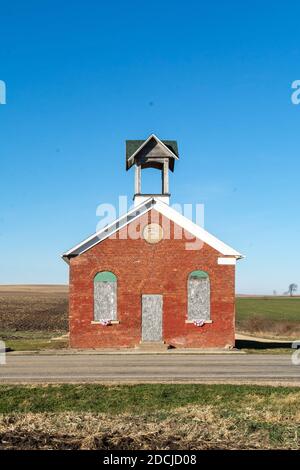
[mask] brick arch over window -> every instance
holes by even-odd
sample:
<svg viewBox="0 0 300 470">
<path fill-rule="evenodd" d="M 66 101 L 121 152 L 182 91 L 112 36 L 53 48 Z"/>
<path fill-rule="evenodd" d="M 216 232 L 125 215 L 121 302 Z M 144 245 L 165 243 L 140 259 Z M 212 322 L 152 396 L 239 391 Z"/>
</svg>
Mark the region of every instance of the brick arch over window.
<svg viewBox="0 0 300 470">
<path fill-rule="evenodd" d="M 210 320 L 210 281 L 208 273 L 200 270 L 197 270 L 190 273 L 188 279 L 188 320 Z"/>
<path fill-rule="evenodd" d="M 108 271 L 103 271 L 97 273 L 94 278 L 94 321 L 113 320 L 117 320 L 117 277 L 112 272 Z"/>
</svg>

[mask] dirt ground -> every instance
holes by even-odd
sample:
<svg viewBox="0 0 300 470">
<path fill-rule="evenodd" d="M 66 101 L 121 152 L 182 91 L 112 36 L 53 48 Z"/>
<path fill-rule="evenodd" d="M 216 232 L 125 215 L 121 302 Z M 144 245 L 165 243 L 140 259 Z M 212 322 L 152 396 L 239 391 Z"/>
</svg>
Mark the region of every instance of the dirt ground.
<svg viewBox="0 0 300 470">
<path fill-rule="evenodd" d="M 30 285 L 6 286 L 2 285 L 0 288 L 0 331 L 63 331 L 67 331 L 68 327 L 68 286 L 54 285 L 49 286 L 45 285 L 40 286 Z"/>
</svg>

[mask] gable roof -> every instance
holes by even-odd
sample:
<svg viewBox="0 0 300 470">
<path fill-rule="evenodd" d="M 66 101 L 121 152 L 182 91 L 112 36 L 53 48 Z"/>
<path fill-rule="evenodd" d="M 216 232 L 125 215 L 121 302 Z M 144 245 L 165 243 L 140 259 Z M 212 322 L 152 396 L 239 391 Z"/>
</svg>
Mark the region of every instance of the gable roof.
<svg viewBox="0 0 300 470">
<path fill-rule="evenodd" d="M 126 170 L 130 169 L 134 163 L 134 159 L 137 154 L 154 138 L 158 144 L 162 144 L 169 153 L 169 155 L 175 159 L 179 159 L 179 157 L 177 141 L 173 140 L 160 140 L 155 134 L 151 134 L 146 140 L 126 140 Z"/>
<path fill-rule="evenodd" d="M 244 256 L 187 218 L 171 207 L 155 197 L 150 197 L 146 201 L 128 211 L 127 213 L 117 219 L 113 222 L 72 248 L 61 256 L 67 263 L 71 257 L 77 256 L 83 253 L 121 229 L 153 208 L 166 217 L 202 241 L 215 249 L 225 256 L 230 256 L 238 259 Z"/>
</svg>

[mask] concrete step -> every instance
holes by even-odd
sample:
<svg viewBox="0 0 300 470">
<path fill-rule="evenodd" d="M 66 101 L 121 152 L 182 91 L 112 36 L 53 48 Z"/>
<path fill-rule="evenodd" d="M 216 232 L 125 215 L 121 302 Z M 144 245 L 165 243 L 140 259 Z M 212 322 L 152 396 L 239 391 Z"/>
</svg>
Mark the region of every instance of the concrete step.
<svg viewBox="0 0 300 470">
<path fill-rule="evenodd" d="M 69 339 L 69 333 L 67 333 L 63 335 L 58 337 L 54 337 L 50 339 L 51 343 L 53 340 L 54 342 L 57 341 L 65 341 Z"/>
<path fill-rule="evenodd" d="M 150 342 L 141 342 L 139 346 L 138 347 L 139 350 L 146 351 L 164 351 L 168 349 L 169 347 L 169 345 L 163 342 L 154 342 L 156 341 Z"/>
</svg>

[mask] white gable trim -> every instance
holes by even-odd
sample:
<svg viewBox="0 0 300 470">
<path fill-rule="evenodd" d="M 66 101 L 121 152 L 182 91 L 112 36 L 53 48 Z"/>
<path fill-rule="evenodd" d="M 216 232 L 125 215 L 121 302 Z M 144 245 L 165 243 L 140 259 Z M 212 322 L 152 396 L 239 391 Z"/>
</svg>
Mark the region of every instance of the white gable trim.
<svg viewBox="0 0 300 470">
<path fill-rule="evenodd" d="M 157 201 L 155 207 L 158 211 L 177 224 L 205 243 L 211 246 L 224 255 L 231 255 L 240 258 L 244 256 L 211 234 L 204 229 L 193 222 L 189 219 L 184 216 L 170 206 L 161 202 L 162 201 Z"/>
<path fill-rule="evenodd" d="M 115 221 L 94 234 L 72 248 L 61 256 L 66 260 L 72 256 L 76 256 L 83 253 L 102 241 L 115 233 L 153 208 L 166 217 L 205 243 L 209 245 L 218 251 L 223 255 L 227 256 L 231 256 L 235 258 L 243 258 L 243 255 L 224 243 L 208 232 L 178 212 L 168 205 L 162 202 L 158 199 L 154 197 L 148 197 L 150 198 L 132 209 Z"/>
<path fill-rule="evenodd" d="M 225 257 L 219 257 L 218 260 L 218 264 L 221 265 L 235 265 L 236 263 L 236 258 L 232 257 L 228 257 L 224 258 Z"/>
<path fill-rule="evenodd" d="M 128 211 L 126 214 L 120 217 L 110 224 L 105 227 L 84 240 L 72 248 L 62 255 L 63 258 L 76 254 L 81 254 L 91 248 L 98 243 L 108 237 L 112 235 L 125 226 L 147 212 L 152 208 L 151 202 L 152 198 L 150 196 L 146 201 Z M 87 244 L 89 245 L 86 249 L 82 248 Z M 81 253 L 77 253 L 78 250 Z"/>
</svg>

